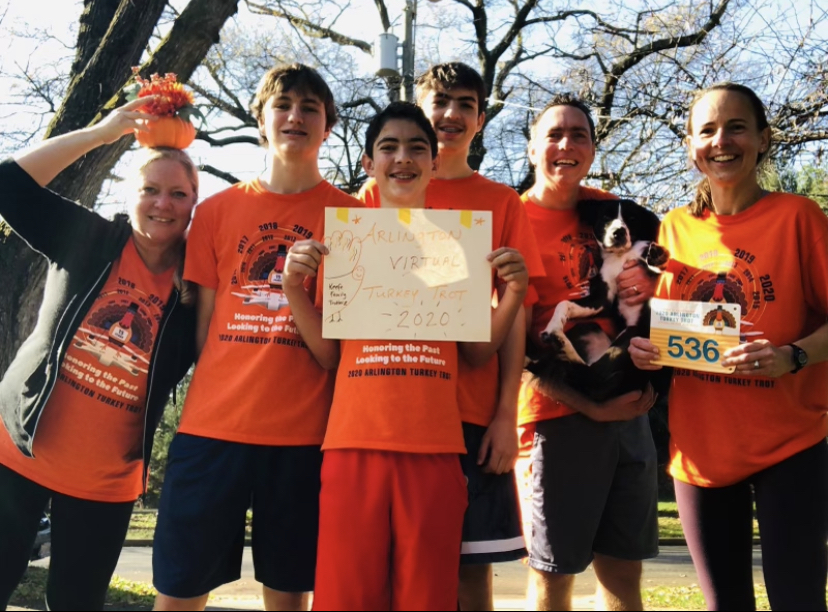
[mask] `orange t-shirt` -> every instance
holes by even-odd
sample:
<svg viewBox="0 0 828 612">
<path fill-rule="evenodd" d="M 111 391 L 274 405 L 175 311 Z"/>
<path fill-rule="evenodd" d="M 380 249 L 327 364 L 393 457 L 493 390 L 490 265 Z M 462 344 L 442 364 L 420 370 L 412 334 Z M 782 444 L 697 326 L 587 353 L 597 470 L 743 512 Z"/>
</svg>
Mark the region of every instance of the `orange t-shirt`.
<svg viewBox="0 0 828 612">
<path fill-rule="evenodd" d="M 118 259 L 114 261 L 108 278 L 65 353 L 55 385 L 38 423 L 33 448 L 34 460 L 19 453 L 4 428 L 0 434 L 0 463 L 48 489 L 83 499 L 106 502 L 126 502 L 135 500 L 142 493 L 143 437 L 149 364 L 164 307 L 173 289 L 173 269 L 154 275 L 145 267 L 130 237 Z"/>
<path fill-rule="evenodd" d="M 592 228 L 580 223 L 576 209 L 562 210 L 543 208 L 532 201 L 527 194 L 523 194 L 522 199 L 540 251 L 546 276 L 532 281 L 528 301 L 532 306 L 532 328 L 528 330 L 529 342 L 539 343 L 539 334 L 546 327 L 558 303 L 572 298 L 579 285 L 596 273 L 595 263 L 600 260 L 600 249 L 594 237 Z M 543 393 L 524 379 L 521 389 L 518 404 L 520 425 L 573 414 L 574 410 Z M 614 195 L 598 189 L 581 187 L 578 200 L 593 199 L 617 199 Z M 609 333 L 614 334 L 611 323 L 605 316 L 593 319 Z"/>
<path fill-rule="evenodd" d="M 323 370 L 301 339 L 281 288 L 281 275 L 289 247 L 298 240 L 323 237 L 325 207 L 354 207 L 360 204 L 325 181 L 308 191 L 283 196 L 266 190 L 257 180 L 235 185 L 198 205 L 188 239 L 185 278 L 216 291 L 215 304 L 206 342 L 196 366 L 183 409 L 179 432 L 227 441 L 266 445 L 315 445 L 323 440 L 333 389 L 333 373 Z"/>
<path fill-rule="evenodd" d="M 493 221 L 492 250 L 502 247 L 516 248 L 523 256 L 531 278 L 544 276 L 543 264 L 523 205 L 517 193 L 511 188 L 474 173 L 469 177 L 449 180 L 433 179 L 428 186 L 426 196 L 426 207 L 439 210 L 468 209 L 492 212 Z M 462 422 L 488 426 L 494 417 L 498 406 L 499 390 L 499 365 L 496 353 L 485 365 L 473 369 L 463 358 L 459 359 L 458 398 Z M 376 183 L 372 178 L 363 187 L 358 196 L 370 207 L 379 207 L 379 195 Z"/>
<path fill-rule="evenodd" d="M 352 448 L 415 453 L 465 453 L 464 441 L 457 401 L 457 344 L 453 342 L 343 340 L 334 396 L 323 450 Z"/>
<path fill-rule="evenodd" d="M 743 326 L 748 342 L 763 337 L 778 347 L 803 338 L 825 323 L 828 315 L 828 220 L 817 204 L 807 198 L 774 192 L 739 214 L 719 216 L 707 210 L 702 218 L 694 218 L 687 207 L 671 211 L 662 222 L 659 242 L 667 248 L 676 262 L 663 274 L 656 296 L 676 300 L 709 301 L 720 299 L 741 305 Z M 675 369 L 669 400 L 670 410 L 671 455 L 670 474 L 679 480 L 699 486 L 718 487 L 736 483 L 821 441 L 828 432 L 828 363 L 819 363 L 777 378 L 706 373 Z"/>
</svg>

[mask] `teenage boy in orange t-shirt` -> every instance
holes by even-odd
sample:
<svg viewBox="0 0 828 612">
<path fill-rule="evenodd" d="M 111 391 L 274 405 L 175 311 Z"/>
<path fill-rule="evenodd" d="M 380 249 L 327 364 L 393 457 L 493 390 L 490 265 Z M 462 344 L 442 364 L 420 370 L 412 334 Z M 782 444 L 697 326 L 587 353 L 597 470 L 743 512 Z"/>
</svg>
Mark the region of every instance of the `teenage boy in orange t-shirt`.
<svg viewBox="0 0 828 612">
<path fill-rule="evenodd" d="M 506 340 L 498 353 L 482 363 L 472 364 L 464 358 L 459 361 L 458 396 L 467 454 L 460 459 L 468 482 L 469 504 L 464 520 L 459 595 L 460 610 L 493 610 L 492 563 L 516 560 L 526 555 L 513 467 L 517 456 L 517 399 L 525 352 L 525 317 L 521 309 Z M 524 256 L 530 277 L 543 277 L 544 271 L 532 230 L 518 194 L 511 188 L 491 180 L 473 170 L 468 161 L 472 142 L 485 123 L 486 86 L 482 78 L 473 68 L 457 61 L 433 66 L 417 79 L 417 101 L 436 131 L 441 163 L 427 190 L 427 206 L 436 209 L 470 209 L 491 211 L 493 220 L 493 248 L 513 247 Z M 379 192 L 375 181 L 368 181 L 360 196 L 370 206 L 378 206 Z"/>
<path fill-rule="evenodd" d="M 439 354 L 438 365 L 430 366 L 425 376 L 420 368 L 379 367 L 360 363 L 365 352 L 415 355 L 407 342 L 350 340 L 340 342 L 321 339 L 321 318 L 304 286 L 305 278 L 316 274 L 327 247 L 313 240 L 297 243 L 289 253 L 284 287 L 305 342 L 327 363 L 340 362 L 330 422 L 325 439 L 315 606 L 319 609 L 364 610 L 444 610 L 456 608 L 463 515 L 468 500 L 458 455 L 465 451 L 457 395 L 458 349 L 473 359 L 487 359 L 503 341 L 523 301 L 529 277 L 521 255 L 513 249 L 497 249 L 488 256 L 502 284 L 503 293 L 492 318 L 492 343 L 425 342 L 431 355 Z M 382 207 L 423 208 L 426 204 L 426 188 L 438 164 L 436 134 L 421 110 L 410 103 L 393 103 L 368 125 L 363 166 L 377 181 Z"/>
<path fill-rule="evenodd" d="M 160 504 L 153 559 L 154 583 L 159 593 L 155 609 L 203 610 L 210 590 L 239 578 L 246 511 L 253 504 L 253 553 L 257 579 L 263 584 L 265 609 L 301 609 L 307 606 L 307 592 L 313 590 L 316 555 L 322 443 L 333 391 L 333 379 L 300 337 L 282 288 L 288 248 L 297 241 L 323 235 L 325 206 L 352 206 L 357 202 L 322 179 L 317 163 L 318 151 L 337 119 L 332 94 L 322 78 L 313 69 L 297 64 L 273 68 L 262 78 L 252 107 L 269 160 L 264 176 L 234 186 L 205 201 L 196 211 L 188 242 L 185 277 L 198 285 L 197 349 L 199 357 L 184 407 L 179 431 L 170 448 L 170 458 Z"/>
</svg>

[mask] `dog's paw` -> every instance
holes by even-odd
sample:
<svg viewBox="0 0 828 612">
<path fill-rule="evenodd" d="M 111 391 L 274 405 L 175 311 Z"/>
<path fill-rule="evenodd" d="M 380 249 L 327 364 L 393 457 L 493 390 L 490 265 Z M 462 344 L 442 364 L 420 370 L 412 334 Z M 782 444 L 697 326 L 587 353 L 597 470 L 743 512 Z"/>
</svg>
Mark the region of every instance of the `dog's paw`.
<svg viewBox="0 0 828 612">
<path fill-rule="evenodd" d="M 577 352 L 569 339 L 562 331 L 557 331 L 550 334 L 550 339 L 547 341 L 551 349 L 556 351 L 559 357 L 564 360 L 568 361 L 572 363 L 586 364 L 582 358 Z"/>
<path fill-rule="evenodd" d="M 663 271 L 668 263 L 670 256 L 669 251 L 664 247 L 655 242 L 651 242 L 647 250 L 645 259 L 648 266 Z"/>
</svg>

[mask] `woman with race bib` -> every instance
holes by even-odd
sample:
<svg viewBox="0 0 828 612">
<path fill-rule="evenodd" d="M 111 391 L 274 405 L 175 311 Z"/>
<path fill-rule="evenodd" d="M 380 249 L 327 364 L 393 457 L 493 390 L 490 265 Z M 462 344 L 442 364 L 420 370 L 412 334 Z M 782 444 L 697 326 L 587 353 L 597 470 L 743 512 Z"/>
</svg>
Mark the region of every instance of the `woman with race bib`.
<svg viewBox="0 0 828 612">
<path fill-rule="evenodd" d="M 670 473 L 674 479 L 680 517 L 709 610 L 755 609 L 752 569 L 752 524 L 754 500 L 761 538 L 764 577 L 772 610 L 825 610 L 828 526 L 828 364 L 828 219 L 816 203 L 804 197 L 763 190 L 757 179 L 758 166 L 770 154 L 771 132 L 762 103 L 751 89 L 726 82 L 698 93 L 690 108 L 686 139 L 691 159 L 704 177 L 693 202 L 664 216 L 658 241 L 669 250 L 673 259 L 655 296 L 672 300 L 739 304 L 741 311 L 742 344 L 723 353 L 720 365 L 735 368 L 731 374 L 709 374 L 676 368 L 669 397 Z M 648 339 L 636 338 L 630 351 L 638 368 L 655 370 L 659 351 Z"/>
</svg>

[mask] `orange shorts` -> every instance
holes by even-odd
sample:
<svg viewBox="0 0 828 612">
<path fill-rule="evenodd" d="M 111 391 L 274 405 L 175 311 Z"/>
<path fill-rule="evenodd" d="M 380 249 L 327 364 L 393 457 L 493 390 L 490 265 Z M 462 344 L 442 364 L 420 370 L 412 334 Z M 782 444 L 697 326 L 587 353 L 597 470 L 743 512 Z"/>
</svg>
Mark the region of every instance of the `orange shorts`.
<svg viewBox="0 0 828 612">
<path fill-rule="evenodd" d="M 418 454 L 355 449 L 325 450 L 323 458 L 319 537 L 313 610 L 453 610 L 457 608 L 459 565 L 463 518 L 467 503 L 467 491 L 458 456 L 453 454 Z"/>
</svg>

